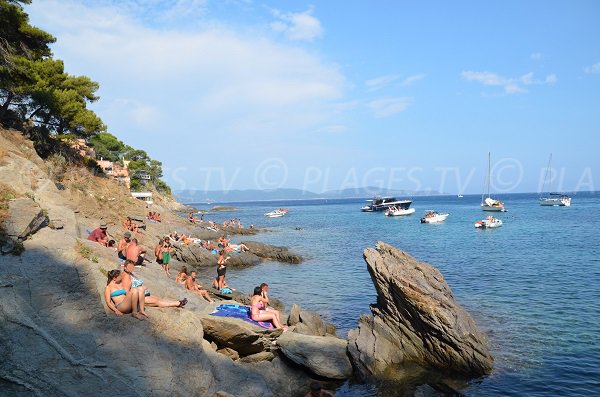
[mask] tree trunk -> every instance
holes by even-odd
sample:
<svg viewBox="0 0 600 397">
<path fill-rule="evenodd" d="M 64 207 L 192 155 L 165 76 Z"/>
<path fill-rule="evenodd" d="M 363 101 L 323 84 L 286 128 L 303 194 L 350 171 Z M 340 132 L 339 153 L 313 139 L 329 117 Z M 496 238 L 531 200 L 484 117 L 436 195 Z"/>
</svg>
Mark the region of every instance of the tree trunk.
<svg viewBox="0 0 600 397">
<path fill-rule="evenodd" d="M 14 93 L 10 91 L 8 91 L 8 95 L 7 98 L 0 108 L 0 120 L 3 119 L 6 112 L 11 102 L 14 97 Z"/>
</svg>

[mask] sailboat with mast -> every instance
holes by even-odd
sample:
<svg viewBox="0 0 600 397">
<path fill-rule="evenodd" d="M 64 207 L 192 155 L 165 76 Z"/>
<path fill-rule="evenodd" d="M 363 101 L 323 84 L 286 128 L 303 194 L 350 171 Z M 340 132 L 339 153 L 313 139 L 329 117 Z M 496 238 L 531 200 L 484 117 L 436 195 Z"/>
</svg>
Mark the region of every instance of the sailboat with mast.
<svg viewBox="0 0 600 397">
<path fill-rule="evenodd" d="M 548 195 L 544 197 L 544 193 L 547 181 L 552 172 L 551 166 L 552 158 L 552 154 L 550 154 L 549 162 L 547 168 L 543 186 L 542 193 L 539 200 L 541 206 L 560 206 L 569 207 L 571 204 L 571 199 L 568 195 L 559 193 L 552 193 L 548 192 Z"/>
<path fill-rule="evenodd" d="M 482 194 L 481 205 L 482 211 L 506 212 L 504 204 L 502 201 L 491 198 L 490 190 L 491 180 L 491 153 L 488 153 L 488 171 L 486 180 L 487 188 L 487 198 L 485 198 L 485 190 Z"/>
</svg>

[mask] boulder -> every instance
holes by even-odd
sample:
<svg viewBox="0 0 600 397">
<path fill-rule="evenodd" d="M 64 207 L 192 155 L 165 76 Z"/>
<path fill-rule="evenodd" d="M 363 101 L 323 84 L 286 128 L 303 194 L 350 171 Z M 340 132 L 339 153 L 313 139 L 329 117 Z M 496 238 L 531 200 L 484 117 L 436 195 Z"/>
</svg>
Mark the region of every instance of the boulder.
<svg viewBox="0 0 600 397">
<path fill-rule="evenodd" d="M 360 317 L 359 328 L 349 332 L 349 353 L 360 378 L 384 378 L 386 369 L 405 362 L 410 362 L 468 376 L 481 376 L 491 372 L 493 361 L 485 337 L 477 328 L 473 319 L 455 300 L 451 291 L 440 272 L 435 268 L 385 243 L 378 242 L 375 250 L 370 248 L 364 251 L 364 257 L 377 293 L 377 304 L 371 306 L 372 315 Z"/>
<path fill-rule="evenodd" d="M 347 341 L 332 337 L 311 336 L 290 332 L 284 332 L 277 342 L 278 345 L 285 356 L 297 364 L 307 368 L 315 374 L 324 377 L 331 379 L 346 379 L 352 376 L 352 366 L 347 354 Z"/>
<path fill-rule="evenodd" d="M 287 248 L 269 245 L 257 242 L 249 241 L 242 242 L 248 247 L 251 253 L 261 258 L 282 262 L 296 264 L 302 263 L 303 259 L 300 255 L 290 252 Z"/>
<path fill-rule="evenodd" d="M 269 351 L 264 351 L 258 353 L 246 356 L 240 359 L 240 362 L 245 363 L 255 363 L 265 361 L 271 361 L 275 358 L 275 354 Z"/>
<path fill-rule="evenodd" d="M 288 319 L 288 325 L 292 326 L 297 324 L 300 320 L 300 308 L 297 304 L 293 304 L 290 310 L 290 313 Z"/>
<path fill-rule="evenodd" d="M 301 329 L 308 332 L 301 332 L 309 335 L 325 336 L 326 332 L 326 328 L 325 324 L 318 313 L 313 312 L 305 310 L 300 310 L 299 315 L 300 323 L 304 325 Z"/>
<path fill-rule="evenodd" d="M 36 202 L 29 198 L 12 199 L 9 203 L 8 216 L 4 224 L 4 229 L 8 237 L 16 241 L 23 241 L 43 227 L 47 225 L 48 219 L 44 212 Z"/>
<path fill-rule="evenodd" d="M 233 349 L 226 347 L 218 350 L 216 351 L 228 357 L 229 357 L 233 360 L 239 360 L 240 357 L 238 352 Z"/>
<path fill-rule="evenodd" d="M 198 244 L 192 244 L 188 245 L 182 244 L 175 244 L 175 258 L 185 263 L 197 266 L 217 267 L 218 255 L 212 253 Z M 227 267 L 239 267 L 258 265 L 262 260 L 257 256 L 247 252 L 230 255 L 230 258 L 227 263 Z"/>
<path fill-rule="evenodd" d="M 277 334 L 276 329 L 272 332 L 242 320 L 233 318 L 204 315 L 201 318 L 205 338 L 216 343 L 218 346 L 230 348 L 238 352 L 240 356 L 245 356 L 265 351 L 269 349 L 273 340 Z"/>
</svg>

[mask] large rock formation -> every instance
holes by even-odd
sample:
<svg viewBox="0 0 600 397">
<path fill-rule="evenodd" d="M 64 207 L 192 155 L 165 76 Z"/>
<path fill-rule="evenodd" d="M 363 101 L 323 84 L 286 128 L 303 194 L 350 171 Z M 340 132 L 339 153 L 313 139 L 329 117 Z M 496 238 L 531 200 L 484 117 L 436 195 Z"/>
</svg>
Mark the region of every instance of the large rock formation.
<svg viewBox="0 0 600 397">
<path fill-rule="evenodd" d="M 243 243 L 248 247 L 251 253 L 261 258 L 266 259 L 287 263 L 298 264 L 302 262 L 303 258 L 299 255 L 292 252 L 287 248 L 285 247 L 274 246 L 257 242 L 251 241 L 244 241 Z"/>
<path fill-rule="evenodd" d="M 297 364 L 304 366 L 317 375 L 331 379 L 346 379 L 352 376 L 352 366 L 347 355 L 347 341 L 333 337 L 312 336 L 304 335 L 292 332 L 285 332 L 277 341 L 278 346 L 280 346 L 283 354 Z"/>
<path fill-rule="evenodd" d="M 440 272 L 430 265 L 419 261 L 407 254 L 383 242 L 378 242 L 375 249 L 369 248 L 364 251 L 364 257 L 377 292 L 377 304 L 371 307 L 372 315 L 362 317 L 359 321 L 359 328 L 349 332 L 349 345 L 348 350 L 360 378 L 384 378 L 386 369 L 405 362 L 413 362 L 426 367 L 432 367 L 469 376 L 480 376 L 488 373 L 492 370 L 493 359 L 488 350 L 486 339 L 476 326 L 472 318 L 455 300 L 451 291 Z"/>
</svg>

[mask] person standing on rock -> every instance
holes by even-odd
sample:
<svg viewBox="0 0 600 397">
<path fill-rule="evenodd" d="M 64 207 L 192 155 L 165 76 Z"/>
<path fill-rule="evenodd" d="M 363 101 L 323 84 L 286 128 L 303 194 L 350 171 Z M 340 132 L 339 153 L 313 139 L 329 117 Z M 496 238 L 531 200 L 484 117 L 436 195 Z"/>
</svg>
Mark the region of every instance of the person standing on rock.
<svg viewBox="0 0 600 397">
<path fill-rule="evenodd" d="M 144 310 L 144 298 L 138 289 L 132 290 L 125 289 L 122 284 L 123 273 L 119 270 L 112 270 L 108 272 L 107 285 L 104 292 L 105 301 L 108 307 L 118 316 L 125 314 L 131 313 L 133 317 L 142 320 L 147 316 Z"/>
<path fill-rule="evenodd" d="M 95 229 L 89 234 L 88 239 L 88 240 L 96 242 L 104 246 L 107 246 L 108 244 L 107 227 L 106 223 L 102 223 L 99 228 Z"/>
<path fill-rule="evenodd" d="M 225 258 L 225 251 L 222 249 L 219 253 L 219 257 L 217 263 L 217 289 L 221 290 L 222 289 L 226 287 L 225 277 L 226 273 L 226 263 L 230 258 L 229 256 Z"/>
<path fill-rule="evenodd" d="M 154 253 L 156 257 L 156 261 L 161 265 L 168 277 L 169 275 L 169 266 L 171 255 L 172 250 L 172 246 L 170 243 L 168 236 L 163 239 L 159 240 L 159 242 L 155 248 Z"/>
<path fill-rule="evenodd" d="M 131 241 L 126 250 L 126 259 L 132 261 L 136 266 L 140 266 L 143 264 L 146 250 L 138 244 L 138 240 L 134 238 Z"/>
<path fill-rule="evenodd" d="M 128 247 L 131 241 L 131 232 L 128 231 L 124 233 L 124 237 L 118 243 L 117 250 L 119 259 L 123 260 L 123 261 L 127 259 L 126 254 L 127 247 Z"/>
</svg>

